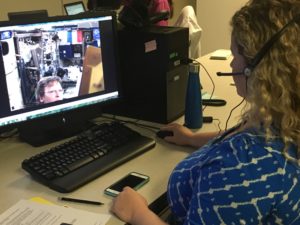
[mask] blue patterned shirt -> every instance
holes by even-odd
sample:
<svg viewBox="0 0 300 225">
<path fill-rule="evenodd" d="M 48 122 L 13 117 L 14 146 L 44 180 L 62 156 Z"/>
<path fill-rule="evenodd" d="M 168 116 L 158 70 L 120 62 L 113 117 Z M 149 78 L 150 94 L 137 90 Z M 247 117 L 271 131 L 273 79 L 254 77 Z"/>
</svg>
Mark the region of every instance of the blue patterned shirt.
<svg viewBox="0 0 300 225">
<path fill-rule="evenodd" d="M 283 143 L 279 138 L 266 143 L 263 133 L 253 129 L 250 129 L 223 139 L 224 135 L 214 140 L 205 146 L 190 155 L 180 163 L 176 167 L 171 175 L 168 186 L 168 198 L 172 213 L 178 222 L 176 224 L 184 224 L 199 225 L 204 224 L 211 225 L 224 224 L 228 225 L 253 224 L 282 224 L 286 225 L 291 224 L 296 225 L 300 225 L 300 168 L 296 165 L 288 161 L 282 154 Z M 290 147 L 290 153 L 295 155 L 296 146 Z"/>
</svg>

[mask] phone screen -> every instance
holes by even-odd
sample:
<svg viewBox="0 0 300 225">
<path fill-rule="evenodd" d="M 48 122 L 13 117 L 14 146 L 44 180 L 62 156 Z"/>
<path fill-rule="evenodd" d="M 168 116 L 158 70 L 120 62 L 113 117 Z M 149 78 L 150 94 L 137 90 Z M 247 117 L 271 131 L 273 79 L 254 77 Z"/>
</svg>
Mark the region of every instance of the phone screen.
<svg viewBox="0 0 300 225">
<path fill-rule="evenodd" d="M 129 187 L 133 188 L 137 186 L 141 183 L 144 182 L 145 178 L 140 177 L 132 175 L 129 175 L 123 178 L 119 181 L 111 186 L 110 188 L 119 192 L 121 192 L 125 186 L 129 186 Z"/>
<path fill-rule="evenodd" d="M 110 186 L 111 187 L 106 188 L 105 192 L 110 195 L 116 196 L 118 193 L 122 191 L 124 187 L 128 186 L 134 189 L 136 189 L 144 184 L 148 182 L 149 178 L 148 176 L 136 173 L 131 173 L 126 176 Z"/>
</svg>

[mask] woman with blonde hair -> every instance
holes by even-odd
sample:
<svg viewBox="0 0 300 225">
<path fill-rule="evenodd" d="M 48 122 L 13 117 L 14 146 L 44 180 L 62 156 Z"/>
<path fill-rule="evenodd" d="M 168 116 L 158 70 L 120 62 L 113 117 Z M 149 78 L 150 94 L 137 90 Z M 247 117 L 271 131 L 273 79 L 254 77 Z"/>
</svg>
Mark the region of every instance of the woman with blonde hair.
<svg viewBox="0 0 300 225">
<path fill-rule="evenodd" d="M 195 134 L 186 128 L 177 124 L 170 124 L 162 129 L 173 131 L 174 135 L 164 140 L 181 145 L 193 145 L 201 148 L 193 153 L 176 166 L 170 177 L 167 193 L 172 216 L 172 224 L 264 224 L 300 224 L 300 102 L 300 0 L 251 0 L 232 17 L 232 34 L 231 47 L 233 58 L 231 64 L 232 72 L 239 75 L 233 76 L 237 89 L 237 93 L 247 101 L 247 107 L 241 117 L 241 123 L 206 143 L 208 139 L 217 135 L 212 133 L 208 134 L 200 133 Z M 134 225 L 157 225 L 166 223 L 149 210 L 146 200 L 132 189 L 126 187 L 115 200 L 111 210 L 121 219 Z"/>
</svg>

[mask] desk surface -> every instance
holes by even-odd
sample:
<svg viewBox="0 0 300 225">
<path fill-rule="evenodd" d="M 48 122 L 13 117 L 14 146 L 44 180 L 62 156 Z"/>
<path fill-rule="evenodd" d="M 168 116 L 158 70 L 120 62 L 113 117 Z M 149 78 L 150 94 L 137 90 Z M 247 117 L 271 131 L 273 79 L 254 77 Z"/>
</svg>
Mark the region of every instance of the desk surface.
<svg viewBox="0 0 300 225">
<path fill-rule="evenodd" d="M 5 139 L 0 142 L 0 170 L 1 174 L 0 193 L 1 198 L 0 213 L 6 210 L 21 199 L 28 199 L 39 196 L 59 205 L 67 205 L 76 208 L 101 213 L 109 213 L 112 198 L 103 194 L 104 189 L 109 185 L 131 171 L 134 171 L 146 174 L 150 176 L 150 182 L 138 191 L 151 203 L 166 191 L 167 184 L 169 175 L 176 164 L 194 150 L 193 148 L 173 145 L 156 138 L 153 132 L 132 126 L 132 128 L 137 130 L 145 135 L 156 139 L 157 144 L 155 148 L 132 160 L 118 167 L 79 189 L 71 193 L 63 194 L 56 192 L 34 181 L 21 167 L 21 162 L 26 158 L 45 150 L 56 143 L 46 146 L 35 148 L 25 143 L 20 142 L 17 137 Z M 216 77 L 216 71 L 230 71 L 229 63 L 231 59 L 225 60 L 210 60 L 208 55 L 200 58 L 200 62 L 204 65 L 214 81 L 215 85 L 215 91 L 214 95 L 227 101 L 226 106 L 220 107 L 205 107 L 204 116 L 211 116 L 221 121 L 221 127 L 224 128 L 231 109 L 239 103 L 241 99 L 236 93 L 236 88 L 232 84 L 233 82 L 232 77 Z M 104 206 L 91 206 L 75 203 L 60 202 L 56 198 L 63 196 L 96 200 L 106 203 Z M 213 86 L 205 71 L 201 67 L 200 78 L 204 91 L 211 93 Z M 210 124 L 205 124 L 197 132 L 215 131 L 219 130 L 217 120 Z M 229 127 L 236 123 L 240 108 L 233 113 L 229 122 Z M 112 216 L 107 225 L 119 224 L 123 224 L 123 222 Z M 183 118 L 179 118 L 176 122 L 183 124 Z"/>
</svg>

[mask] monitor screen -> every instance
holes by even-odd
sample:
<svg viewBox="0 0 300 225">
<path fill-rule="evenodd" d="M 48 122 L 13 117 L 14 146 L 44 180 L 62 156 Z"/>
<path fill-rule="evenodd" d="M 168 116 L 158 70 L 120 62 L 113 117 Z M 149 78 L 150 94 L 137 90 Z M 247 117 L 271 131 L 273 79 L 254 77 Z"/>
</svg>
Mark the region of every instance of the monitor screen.
<svg viewBox="0 0 300 225">
<path fill-rule="evenodd" d="M 76 2 L 65 4 L 64 5 L 65 10 L 67 15 L 73 15 L 85 12 L 85 7 L 82 1 L 77 1 L 79 2 Z"/>
<path fill-rule="evenodd" d="M 71 126 L 73 122 L 84 121 L 85 117 L 100 116 L 98 107 L 120 97 L 118 82 L 119 76 L 119 64 L 116 49 L 116 18 L 114 12 L 91 12 L 72 16 L 51 17 L 43 20 L 18 23 L 13 21 L 0 23 L 0 74 L 0 99 L 1 103 L 0 114 L 0 126 L 20 124 L 19 128 L 25 125 L 25 130 L 36 130 L 40 128 L 29 129 L 28 125 L 35 124 L 39 127 L 56 129 L 56 125 L 64 126 L 71 120 Z M 65 129 L 74 130 L 72 126 Z"/>
<path fill-rule="evenodd" d="M 48 17 L 48 12 L 49 11 L 41 9 L 43 10 L 24 11 L 16 12 L 8 12 L 8 19 L 11 20 L 20 20 L 27 19 L 25 20 L 32 19 L 37 19 L 44 18 Z"/>
</svg>

